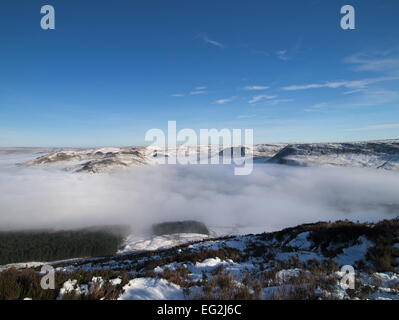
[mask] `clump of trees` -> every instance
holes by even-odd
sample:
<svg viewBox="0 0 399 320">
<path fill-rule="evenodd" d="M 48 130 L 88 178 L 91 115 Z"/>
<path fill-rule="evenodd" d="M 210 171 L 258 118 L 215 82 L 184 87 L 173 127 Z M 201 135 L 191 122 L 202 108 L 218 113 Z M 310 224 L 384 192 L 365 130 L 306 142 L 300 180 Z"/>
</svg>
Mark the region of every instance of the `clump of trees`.
<svg viewBox="0 0 399 320">
<path fill-rule="evenodd" d="M 204 234 L 209 235 L 210 233 L 208 229 L 204 223 L 197 221 L 193 221 L 189 220 L 191 221 L 186 221 L 166 222 L 152 225 L 152 229 L 155 236 L 164 235 L 180 233 L 193 233 Z"/>
<path fill-rule="evenodd" d="M 77 230 L 55 231 L 12 231 L 0 232 L 0 265 L 22 262 L 35 261 L 51 261 L 74 258 L 111 255 L 116 252 L 123 239 L 126 234 L 126 229 L 122 227 L 110 226 L 112 227 L 97 227 Z"/>
</svg>

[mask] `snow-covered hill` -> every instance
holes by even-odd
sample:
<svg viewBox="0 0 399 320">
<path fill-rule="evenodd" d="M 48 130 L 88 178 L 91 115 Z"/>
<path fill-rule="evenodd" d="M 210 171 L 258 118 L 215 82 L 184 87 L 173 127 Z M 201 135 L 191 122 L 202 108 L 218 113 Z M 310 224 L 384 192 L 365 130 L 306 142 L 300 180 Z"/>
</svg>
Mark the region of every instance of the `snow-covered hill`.
<svg viewBox="0 0 399 320">
<path fill-rule="evenodd" d="M 347 143 L 326 143 L 304 144 L 296 144 L 288 145 L 266 162 L 272 163 L 298 165 L 317 166 L 322 165 L 357 167 L 365 167 L 389 170 L 399 170 L 399 140 L 382 140 L 380 141 L 359 142 Z"/>
<path fill-rule="evenodd" d="M 56 167 L 73 172 L 79 172 L 96 173 L 112 171 L 116 169 L 127 168 L 133 166 L 137 166 L 155 164 L 161 164 L 166 158 L 175 157 L 181 157 L 192 163 L 198 162 L 203 158 L 209 158 L 222 156 L 225 153 L 231 152 L 231 148 L 224 149 L 222 146 L 209 145 L 196 147 L 188 146 L 181 146 L 165 148 L 155 146 L 143 147 L 120 147 L 108 148 L 86 149 L 65 149 L 53 150 L 32 160 L 24 162 L 20 165 L 27 166 L 47 166 Z M 277 144 L 273 145 L 257 145 L 253 149 L 246 151 L 257 159 L 267 159 L 273 156 L 279 150 L 285 146 L 285 144 Z"/>
<path fill-rule="evenodd" d="M 344 143 L 334 143 L 274 144 L 258 144 L 251 147 L 238 147 L 232 148 L 215 145 L 192 147 L 194 146 L 179 146 L 166 149 L 154 146 L 144 147 L 123 147 L 88 149 L 62 149 L 50 152 L 32 160 L 22 163 L 26 166 L 42 165 L 49 166 L 58 166 L 63 169 L 74 172 L 87 172 L 91 173 L 106 172 L 121 168 L 162 163 L 165 158 L 176 157 L 184 157 L 189 163 L 195 163 L 201 159 L 225 156 L 230 156 L 235 152 L 241 156 L 252 157 L 256 163 L 270 163 L 307 166 L 335 166 L 364 167 L 389 170 L 399 170 L 399 140 L 381 140 L 375 141 Z"/>
<path fill-rule="evenodd" d="M 142 147 L 123 147 L 119 148 L 114 148 L 81 149 L 66 149 L 46 154 L 22 164 L 22 165 L 27 166 L 43 165 L 52 166 L 57 166 L 69 171 L 94 173 L 105 172 L 120 168 L 125 168 L 131 166 L 145 165 L 149 163 L 149 160 L 144 152 L 146 150 Z"/>
</svg>

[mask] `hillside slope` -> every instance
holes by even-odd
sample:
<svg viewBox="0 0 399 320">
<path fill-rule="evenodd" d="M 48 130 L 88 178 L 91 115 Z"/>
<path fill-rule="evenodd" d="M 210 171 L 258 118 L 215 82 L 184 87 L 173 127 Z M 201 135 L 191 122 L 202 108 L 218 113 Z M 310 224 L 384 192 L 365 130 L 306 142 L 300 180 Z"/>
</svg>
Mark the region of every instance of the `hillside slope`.
<svg viewBox="0 0 399 320">
<path fill-rule="evenodd" d="M 281 143 L 271 144 L 258 144 L 251 147 L 235 148 L 241 152 L 241 156 L 250 157 L 257 163 L 267 163 L 306 166 L 321 166 L 325 165 L 334 166 L 361 167 L 390 170 L 399 170 L 399 140 L 382 140 L 374 141 L 343 143 L 319 143 L 285 144 Z M 118 169 L 159 163 L 165 157 L 184 157 L 194 163 L 204 157 L 210 158 L 225 155 L 230 157 L 234 148 L 226 148 L 220 146 L 211 145 L 207 146 L 179 146 L 165 150 L 157 146 L 141 147 L 123 147 L 88 149 L 60 149 L 40 156 L 35 159 L 22 163 L 23 166 L 57 166 L 67 171 L 93 173 L 108 172 Z"/>
<path fill-rule="evenodd" d="M 279 232 L 203 240 L 163 250 L 125 253 L 110 257 L 91 259 L 85 259 L 53 264 L 56 269 L 56 290 L 50 292 L 37 289 L 40 268 L 15 270 L 8 269 L 0 273 L 0 285 L 5 283 L 21 289 L 18 298 L 49 299 L 188 299 L 386 299 L 399 299 L 399 272 L 398 268 L 399 246 L 399 218 L 373 224 L 355 223 L 347 221 L 314 223 L 286 229 Z M 355 270 L 355 289 L 343 288 L 340 282 L 345 274 L 340 267 L 344 265 L 352 265 Z M 7 298 L 7 292 L 5 288 L 0 287 L 0 298 Z M 27 278 L 30 289 L 25 289 Z"/>
<path fill-rule="evenodd" d="M 345 143 L 327 143 L 305 144 L 296 144 L 288 145 L 266 162 L 270 163 L 311 166 L 324 165 L 358 167 L 364 167 L 389 170 L 399 170 L 399 140 L 384 140 L 380 141 L 361 142 Z"/>
</svg>

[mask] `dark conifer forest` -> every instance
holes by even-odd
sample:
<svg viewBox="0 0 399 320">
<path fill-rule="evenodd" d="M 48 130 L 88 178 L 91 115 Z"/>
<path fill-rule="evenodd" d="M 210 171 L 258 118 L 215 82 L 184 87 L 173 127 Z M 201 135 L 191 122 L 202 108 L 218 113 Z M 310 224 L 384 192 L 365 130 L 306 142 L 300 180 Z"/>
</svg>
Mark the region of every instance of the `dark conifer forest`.
<svg viewBox="0 0 399 320">
<path fill-rule="evenodd" d="M 109 227 L 97 227 L 75 230 L 71 230 L 55 231 L 51 230 L 31 231 L 12 231 L 0 232 L 0 265 L 12 263 L 35 261 L 51 261 L 74 258 L 111 255 L 115 253 L 121 243 L 126 232 L 125 228 L 117 226 Z"/>
</svg>

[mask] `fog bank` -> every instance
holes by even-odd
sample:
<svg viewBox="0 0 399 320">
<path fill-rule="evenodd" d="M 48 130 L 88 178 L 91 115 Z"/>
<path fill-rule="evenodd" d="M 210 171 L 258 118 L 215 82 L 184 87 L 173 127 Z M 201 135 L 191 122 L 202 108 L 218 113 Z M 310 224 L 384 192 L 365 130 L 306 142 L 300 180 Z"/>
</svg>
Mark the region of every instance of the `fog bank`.
<svg viewBox="0 0 399 320">
<path fill-rule="evenodd" d="M 202 221 L 212 228 L 242 233 L 269 231 L 308 222 L 344 219 L 371 221 L 398 216 L 399 200 L 399 174 L 394 172 L 347 168 L 306 168 L 258 164 L 250 176 L 234 176 L 231 166 L 158 166 L 138 167 L 109 174 L 79 174 L 37 167 L 21 168 L 0 165 L 0 230 L 49 227 L 60 229 L 106 224 L 128 224 L 137 229 L 145 230 L 153 223 L 167 221 L 191 219 Z"/>
</svg>

